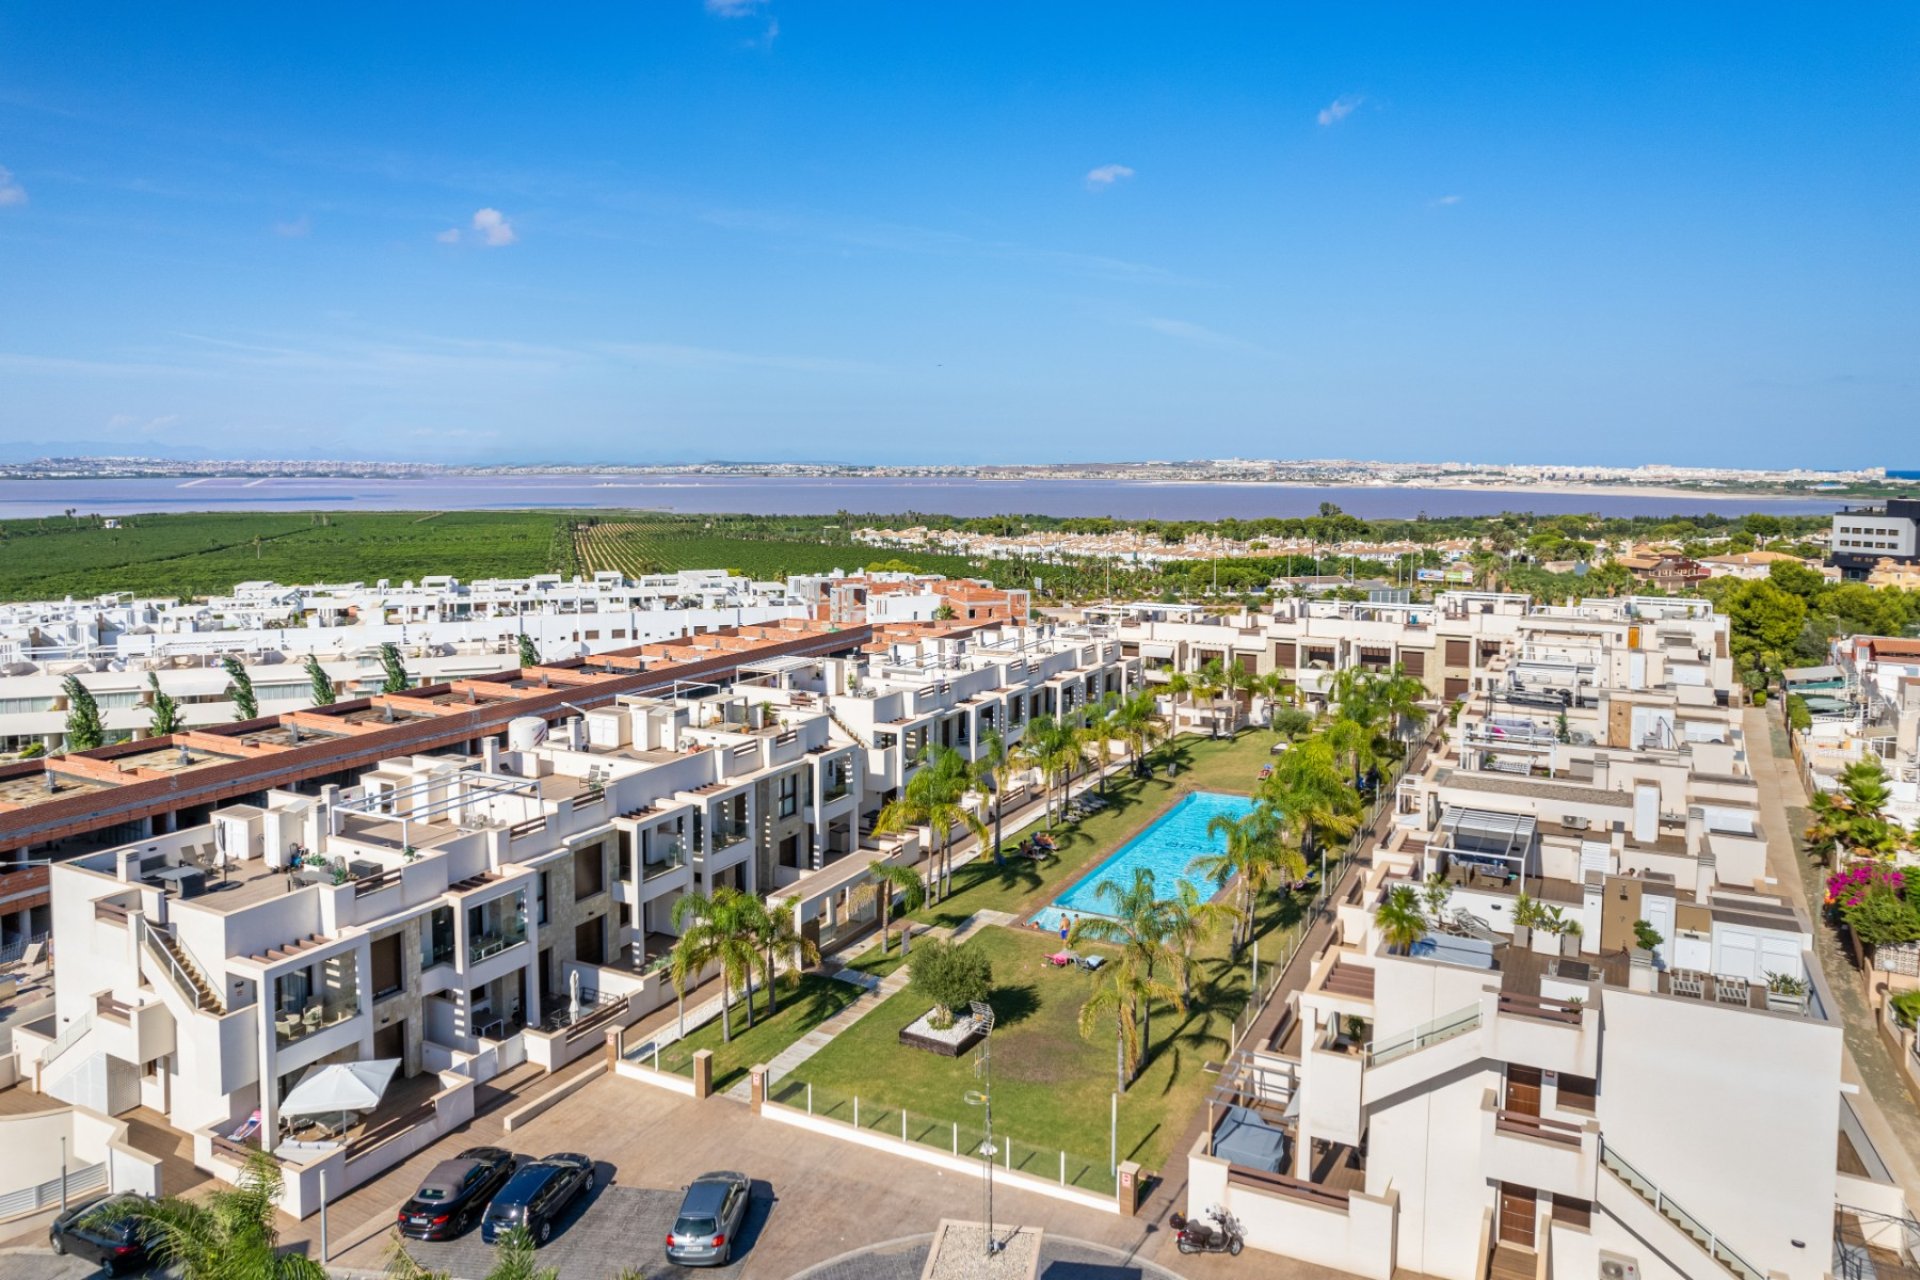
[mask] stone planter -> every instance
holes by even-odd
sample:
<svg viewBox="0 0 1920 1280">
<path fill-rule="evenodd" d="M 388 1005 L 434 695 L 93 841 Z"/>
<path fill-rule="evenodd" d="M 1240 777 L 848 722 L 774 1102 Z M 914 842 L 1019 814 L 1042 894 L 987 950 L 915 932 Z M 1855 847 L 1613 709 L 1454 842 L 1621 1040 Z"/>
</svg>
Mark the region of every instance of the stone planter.
<svg viewBox="0 0 1920 1280">
<path fill-rule="evenodd" d="M 1513 930 L 1513 946 L 1522 949 L 1529 949 L 1531 945 L 1532 931 L 1530 926 L 1524 925 L 1516 925 Z"/>
<path fill-rule="evenodd" d="M 1804 994 L 1790 994 L 1768 990 L 1766 997 L 1766 1006 L 1769 1011 L 1799 1014 L 1804 1014 L 1808 1006 L 1808 996 Z"/>
<path fill-rule="evenodd" d="M 1581 954 L 1581 944 L 1582 934 L 1570 932 L 1561 936 L 1559 940 L 1561 945 L 1560 953 L 1563 957 L 1576 958 Z"/>
<path fill-rule="evenodd" d="M 984 1033 L 978 1030 L 970 1017 L 957 1015 L 952 1026 L 943 1030 L 932 1027 L 933 1011 L 930 1010 L 898 1033 L 899 1042 L 904 1046 L 936 1053 L 948 1057 L 959 1057 L 984 1038 Z"/>
</svg>

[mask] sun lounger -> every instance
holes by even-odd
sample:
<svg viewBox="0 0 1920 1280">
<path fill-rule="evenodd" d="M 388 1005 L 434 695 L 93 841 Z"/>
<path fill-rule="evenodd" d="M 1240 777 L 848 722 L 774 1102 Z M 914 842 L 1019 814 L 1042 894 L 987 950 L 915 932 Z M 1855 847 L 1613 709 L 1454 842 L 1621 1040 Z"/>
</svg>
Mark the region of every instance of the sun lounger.
<svg viewBox="0 0 1920 1280">
<path fill-rule="evenodd" d="M 1096 972 L 1105 962 L 1105 957 L 1100 955 L 1091 955 L 1078 958 L 1079 967 L 1089 972 Z"/>
<path fill-rule="evenodd" d="M 261 1110 L 255 1109 L 247 1120 L 228 1137 L 234 1142 L 244 1142 L 252 1138 L 260 1129 L 262 1122 L 262 1115 Z"/>
</svg>

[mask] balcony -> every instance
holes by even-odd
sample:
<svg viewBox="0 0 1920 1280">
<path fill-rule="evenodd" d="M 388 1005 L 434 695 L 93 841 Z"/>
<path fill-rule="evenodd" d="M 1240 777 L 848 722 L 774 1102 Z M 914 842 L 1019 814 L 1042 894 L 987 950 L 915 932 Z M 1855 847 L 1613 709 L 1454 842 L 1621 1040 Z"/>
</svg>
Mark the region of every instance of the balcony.
<svg viewBox="0 0 1920 1280">
<path fill-rule="evenodd" d="M 821 798 L 823 804 L 832 802 L 847 796 L 851 791 L 850 782 L 846 778 L 836 781 L 830 781 L 823 787 Z"/>
<path fill-rule="evenodd" d="M 656 845 L 652 854 L 642 862 L 642 881 L 651 880 L 670 873 L 685 865 L 688 858 L 684 841 L 674 839 L 663 846 Z"/>
<path fill-rule="evenodd" d="M 711 828 L 709 840 L 710 848 L 713 852 L 723 851 L 748 839 L 750 834 L 749 828 L 744 824 L 726 823 L 728 824 L 716 824 Z"/>
<path fill-rule="evenodd" d="M 1490 1179 L 1533 1187 L 1559 1195 L 1591 1200 L 1598 1166 L 1599 1138 L 1597 1122 L 1576 1124 L 1501 1108 L 1495 1102 L 1492 1089 L 1483 1094 L 1482 1172 Z"/>
<path fill-rule="evenodd" d="M 468 955 L 468 966 L 476 965 L 525 941 L 527 934 L 525 922 L 516 918 L 503 921 L 498 928 L 474 936 L 469 940 Z"/>
<path fill-rule="evenodd" d="M 359 1012 L 356 1003 L 350 999 L 331 1000 L 315 997 L 302 1012 L 280 1011 L 274 1018 L 276 1046 L 283 1048 L 355 1017 Z"/>
</svg>

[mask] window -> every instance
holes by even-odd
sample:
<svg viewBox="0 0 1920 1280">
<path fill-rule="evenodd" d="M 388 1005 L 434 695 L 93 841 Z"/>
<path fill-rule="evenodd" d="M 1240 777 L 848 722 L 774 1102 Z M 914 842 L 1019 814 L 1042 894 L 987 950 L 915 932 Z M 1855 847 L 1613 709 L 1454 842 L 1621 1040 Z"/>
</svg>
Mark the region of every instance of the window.
<svg viewBox="0 0 1920 1280">
<path fill-rule="evenodd" d="M 371 972 L 374 998 L 379 999 L 398 992 L 403 988 L 402 937 L 398 932 L 374 940 L 371 945 Z"/>
<path fill-rule="evenodd" d="M 799 789 L 800 775 L 796 771 L 782 776 L 778 783 L 778 816 L 782 818 L 792 817 L 798 812 L 799 802 Z"/>
<path fill-rule="evenodd" d="M 548 872 L 542 871 L 535 877 L 536 893 L 536 918 L 538 923 L 544 925 L 549 921 L 549 889 Z"/>
<path fill-rule="evenodd" d="M 433 908 L 423 923 L 421 938 L 422 970 L 450 963 L 454 961 L 454 915 L 451 907 L 443 905 Z"/>
<path fill-rule="evenodd" d="M 605 888 L 605 857 L 604 846 L 597 844 L 577 851 L 574 857 L 574 889 L 576 901 L 588 898 L 603 892 Z"/>
</svg>

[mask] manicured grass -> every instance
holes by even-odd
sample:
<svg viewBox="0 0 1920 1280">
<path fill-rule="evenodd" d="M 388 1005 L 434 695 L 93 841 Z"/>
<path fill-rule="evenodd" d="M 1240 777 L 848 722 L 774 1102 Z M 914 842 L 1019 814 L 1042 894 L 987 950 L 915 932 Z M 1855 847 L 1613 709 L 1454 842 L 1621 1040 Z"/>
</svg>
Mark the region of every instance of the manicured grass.
<svg viewBox="0 0 1920 1280">
<path fill-rule="evenodd" d="M 753 999 L 754 1027 L 747 1029 L 745 1001 L 736 1004 L 732 1011 L 733 1039 L 723 1042 L 721 1021 L 717 1018 L 661 1051 L 660 1067 L 691 1076 L 693 1052 L 704 1049 L 713 1051 L 713 1087 L 719 1092 L 743 1078 L 752 1065 L 771 1061 L 773 1057 L 858 998 L 862 992 L 854 985 L 817 974 L 802 974 L 792 986 L 783 986 L 778 993 L 778 1013 L 767 1015 L 768 997 L 764 987 L 756 989 Z"/>
<path fill-rule="evenodd" d="M 844 966 L 870 975 L 875 978 L 884 978 L 900 968 L 904 960 L 902 948 L 896 936 L 884 955 L 877 945 L 849 962 Z"/>
<path fill-rule="evenodd" d="M 1107 782 L 1108 808 L 1094 816 L 1071 823 L 1057 821 L 1051 832 L 1059 847 L 1057 856 L 1038 864 L 1010 855 L 1018 837 L 1006 837 L 1009 854 L 1001 867 L 986 856 L 953 872 L 954 894 L 913 914 L 914 919 L 928 924 L 956 926 L 982 908 L 1005 911 L 1022 919 L 1046 905 L 1077 878 L 1187 792 L 1197 790 L 1251 794 L 1275 736 L 1263 731 L 1249 731 L 1232 740 L 1211 741 L 1184 737 L 1153 752 L 1156 770 L 1152 779 L 1114 778 Z M 1165 768 L 1169 758 L 1177 764 L 1177 774 L 1169 780 Z"/>
<path fill-rule="evenodd" d="M 1112 1186 L 1106 1175 L 1110 1100 L 1116 1085 L 1116 1043 L 1111 1019 L 1090 1039 L 1080 1036 L 1076 1020 L 1095 979 L 1082 971 L 1051 969 L 1043 957 L 1059 948 L 1057 936 L 1019 928 L 985 928 L 969 944 L 985 947 L 993 960 L 996 986 L 989 998 L 999 1021 L 992 1047 L 996 1131 L 1012 1137 L 1016 1166 L 1057 1177 L 1059 1151 L 1069 1152 L 1069 1179 L 1104 1191 Z M 804 1105 L 804 1085 L 812 1083 L 815 1109 L 851 1120 L 853 1097 L 859 1096 L 861 1125 L 897 1134 L 904 1108 L 910 1137 L 936 1145 L 958 1124 L 963 1151 L 981 1115 L 963 1101 L 968 1090 L 977 1088 L 978 1049 L 955 1060 L 898 1045 L 898 1031 L 925 1012 L 925 1002 L 908 988 L 872 1011 L 774 1088 L 790 1105 Z M 1178 776 L 1108 785 L 1113 808 L 1072 828 L 1055 827 L 1064 854 L 1050 865 L 994 868 L 990 859 L 955 872 L 956 894 L 915 917 L 952 924 L 987 906 L 1023 915 L 1047 902 L 1076 875 L 1108 855 L 1187 789 L 1250 792 L 1273 736 L 1262 731 L 1227 742 L 1180 743 Z M 1202 1067 L 1225 1056 L 1233 1023 L 1244 1013 L 1250 989 L 1247 960 L 1231 961 L 1224 930 L 1199 948 L 1195 988 L 1187 1010 L 1156 1004 L 1144 1066 L 1119 1103 L 1119 1155 L 1157 1171 L 1181 1153 L 1173 1151 L 1216 1078 Z M 1264 962 L 1272 963 L 1302 926 L 1306 903 L 1289 895 L 1266 897 L 1255 925 Z"/>
</svg>

